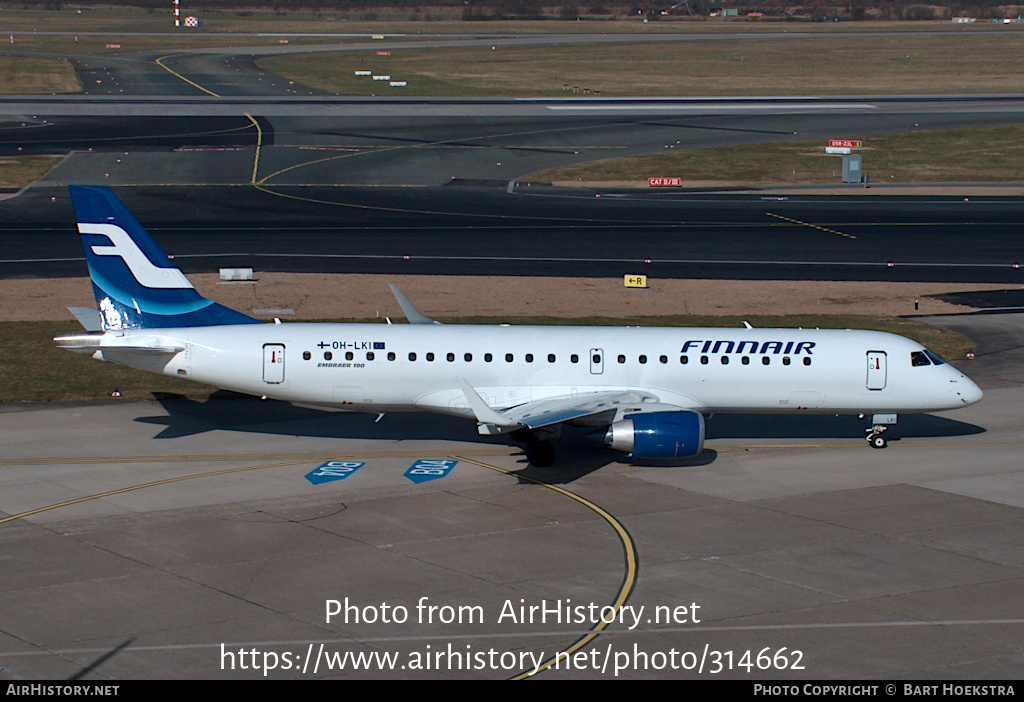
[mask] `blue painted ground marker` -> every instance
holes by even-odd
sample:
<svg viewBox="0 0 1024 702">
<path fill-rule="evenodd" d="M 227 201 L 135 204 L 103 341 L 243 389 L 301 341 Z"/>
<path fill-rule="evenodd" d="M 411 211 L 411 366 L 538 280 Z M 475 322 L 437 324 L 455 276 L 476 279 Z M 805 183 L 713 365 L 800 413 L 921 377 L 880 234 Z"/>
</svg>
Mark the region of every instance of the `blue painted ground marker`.
<svg viewBox="0 0 1024 702">
<path fill-rule="evenodd" d="M 446 477 L 459 461 L 455 460 L 434 459 L 419 459 L 405 472 L 405 477 L 417 484 Z"/>
<path fill-rule="evenodd" d="M 310 473 L 305 476 L 308 481 L 314 485 L 318 485 L 347 478 L 360 468 L 366 464 L 364 462 L 342 461 L 328 461 L 320 466 Z"/>
</svg>

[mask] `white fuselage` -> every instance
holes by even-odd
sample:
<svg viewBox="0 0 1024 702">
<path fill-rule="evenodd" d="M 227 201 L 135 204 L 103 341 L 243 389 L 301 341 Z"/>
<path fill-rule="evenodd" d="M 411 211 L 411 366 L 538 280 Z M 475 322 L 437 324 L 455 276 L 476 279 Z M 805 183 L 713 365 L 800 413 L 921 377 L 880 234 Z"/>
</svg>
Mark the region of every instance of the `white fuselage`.
<svg viewBox="0 0 1024 702">
<path fill-rule="evenodd" d="M 300 324 L 296 323 L 139 330 L 104 334 L 104 359 L 215 385 L 220 388 L 282 400 L 375 411 L 426 410 L 471 417 L 461 381 L 467 381 L 491 407 L 500 410 L 532 401 L 610 390 L 637 390 L 652 402 L 704 412 L 908 413 L 953 409 L 977 402 L 982 393 L 970 379 L 948 364 L 912 365 L 911 354 L 922 351 L 921 344 L 893 334 L 857 330 L 436 325 L 432 324 Z M 174 356 L 143 356 L 115 351 L 121 345 L 183 346 Z"/>
</svg>

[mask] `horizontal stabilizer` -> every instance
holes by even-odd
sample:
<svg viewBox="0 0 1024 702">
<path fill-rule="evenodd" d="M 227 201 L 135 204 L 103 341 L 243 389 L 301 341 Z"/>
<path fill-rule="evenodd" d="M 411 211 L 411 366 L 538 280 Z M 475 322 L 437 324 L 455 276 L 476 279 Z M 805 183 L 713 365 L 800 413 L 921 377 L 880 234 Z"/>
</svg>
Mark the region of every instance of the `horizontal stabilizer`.
<svg viewBox="0 0 1024 702">
<path fill-rule="evenodd" d="M 136 353 L 174 355 L 185 349 L 181 346 L 157 344 L 149 345 L 123 345 L 104 343 L 106 334 L 101 333 L 82 333 L 78 334 L 71 334 L 54 337 L 53 341 L 57 347 L 80 353 L 92 353 L 96 351 L 113 352 L 132 352 Z"/>
<path fill-rule="evenodd" d="M 86 331 L 94 332 L 95 331 L 101 331 L 103 327 L 102 318 L 97 309 L 86 307 L 68 307 L 68 309 L 76 318 Z"/>
</svg>

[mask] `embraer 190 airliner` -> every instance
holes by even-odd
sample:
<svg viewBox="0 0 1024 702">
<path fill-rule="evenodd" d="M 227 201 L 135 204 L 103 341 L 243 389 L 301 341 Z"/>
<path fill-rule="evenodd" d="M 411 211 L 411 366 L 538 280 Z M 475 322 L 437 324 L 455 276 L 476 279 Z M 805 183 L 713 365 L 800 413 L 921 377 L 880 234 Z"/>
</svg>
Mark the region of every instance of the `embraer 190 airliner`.
<svg viewBox="0 0 1024 702">
<path fill-rule="evenodd" d="M 900 414 L 954 409 L 977 403 L 983 394 L 974 382 L 917 342 L 890 333 L 856 330 L 722 328 L 676 328 L 443 325 L 423 315 L 392 285 L 409 324 L 265 323 L 203 298 L 114 194 L 104 187 L 70 186 L 70 190 L 98 307 L 72 309 L 87 331 L 54 338 L 59 347 L 126 366 L 201 382 L 231 391 L 304 404 L 371 412 L 428 411 L 474 419 L 481 435 L 506 434 L 526 443 L 527 458 L 536 466 L 551 465 L 555 452 L 552 442 L 564 424 L 602 429 L 605 444 L 638 460 L 694 457 L 704 445 L 706 415 L 716 413 L 872 414 L 868 440 L 874 448 L 886 447 L 885 431 Z"/>
</svg>

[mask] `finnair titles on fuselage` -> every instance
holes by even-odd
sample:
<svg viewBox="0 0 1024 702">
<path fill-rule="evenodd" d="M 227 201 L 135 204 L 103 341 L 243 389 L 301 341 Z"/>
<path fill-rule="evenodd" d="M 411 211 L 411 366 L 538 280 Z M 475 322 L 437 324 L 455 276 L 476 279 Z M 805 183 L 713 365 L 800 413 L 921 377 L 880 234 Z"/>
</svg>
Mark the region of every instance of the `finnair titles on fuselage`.
<svg viewBox="0 0 1024 702">
<path fill-rule="evenodd" d="M 874 415 L 869 440 L 877 449 L 886 446 L 883 433 L 899 413 L 954 409 L 979 402 L 982 393 L 972 381 L 915 341 L 887 333 L 853 330 L 442 325 L 422 315 L 393 285 L 392 289 L 411 324 L 266 324 L 201 297 L 134 217 L 106 187 L 70 187 L 99 311 L 73 309 L 88 331 L 55 338 L 58 346 L 104 360 L 268 398 L 375 412 L 403 410 L 432 411 L 474 419 L 481 434 L 509 433 L 527 442 L 527 456 L 537 465 L 548 465 L 555 457 L 552 443 L 562 424 L 603 427 L 605 443 L 640 460 L 695 456 L 704 446 L 704 414 L 715 412 L 857 413 Z"/>
</svg>

